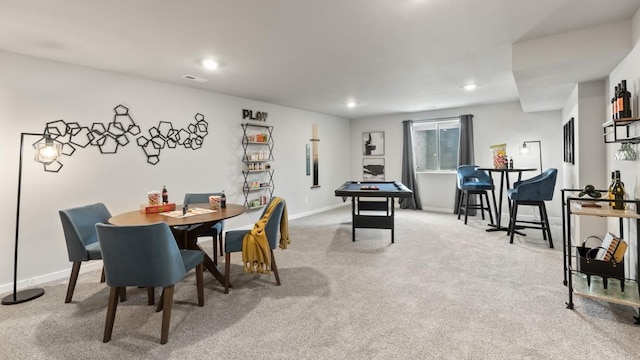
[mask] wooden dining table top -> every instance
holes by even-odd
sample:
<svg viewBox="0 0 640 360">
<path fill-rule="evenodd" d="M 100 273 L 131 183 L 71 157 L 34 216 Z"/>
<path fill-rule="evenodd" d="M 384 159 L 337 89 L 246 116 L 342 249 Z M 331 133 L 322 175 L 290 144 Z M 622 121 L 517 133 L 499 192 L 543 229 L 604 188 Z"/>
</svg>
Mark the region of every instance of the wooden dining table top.
<svg viewBox="0 0 640 360">
<path fill-rule="evenodd" d="M 120 226 L 143 225 L 164 222 L 171 226 L 191 225 L 221 221 L 227 219 L 240 215 L 246 211 L 246 206 L 235 204 L 227 204 L 225 208 L 219 209 L 213 212 L 208 213 L 182 217 L 172 217 L 158 213 L 148 214 L 144 213 L 139 210 L 131 211 L 119 214 L 112 217 L 107 221 L 111 224 Z M 189 208 L 202 208 L 209 209 L 209 203 L 204 203 L 200 204 L 189 204 Z M 182 209 L 182 205 L 177 205 L 176 209 Z"/>
</svg>

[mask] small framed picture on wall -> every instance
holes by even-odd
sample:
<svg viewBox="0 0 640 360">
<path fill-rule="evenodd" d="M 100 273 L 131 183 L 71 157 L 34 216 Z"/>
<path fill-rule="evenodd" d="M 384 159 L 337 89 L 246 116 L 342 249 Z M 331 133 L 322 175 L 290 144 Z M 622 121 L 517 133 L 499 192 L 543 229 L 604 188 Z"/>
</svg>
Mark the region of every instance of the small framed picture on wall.
<svg viewBox="0 0 640 360">
<path fill-rule="evenodd" d="M 568 122 L 564 124 L 563 128 L 564 142 L 564 162 L 566 163 L 575 164 L 574 151 L 574 118 L 571 118 Z"/>
<path fill-rule="evenodd" d="M 384 132 L 378 131 L 380 132 L 363 132 L 363 156 L 380 156 L 384 155 Z"/>
<path fill-rule="evenodd" d="M 363 181 L 385 181 L 385 163 L 384 158 L 363 158 Z"/>
</svg>

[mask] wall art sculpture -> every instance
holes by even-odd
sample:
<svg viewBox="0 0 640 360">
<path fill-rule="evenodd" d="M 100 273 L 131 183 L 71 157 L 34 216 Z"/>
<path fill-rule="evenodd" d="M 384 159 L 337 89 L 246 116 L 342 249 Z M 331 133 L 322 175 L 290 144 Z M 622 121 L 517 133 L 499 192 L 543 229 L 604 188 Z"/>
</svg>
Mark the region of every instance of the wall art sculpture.
<svg viewBox="0 0 640 360">
<path fill-rule="evenodd" d="M 181 146 L 188 149 L 196 150 L 201 148 L 205 138 L 208 134 L 208 124 L 205 120 L 203 115 L 198 112 L 195 116 L 195 123 L 190 123 L 186 129 L 175 129 L 171 122 L 160 121 L 157 126 L 150 128 L 147 134 L 143 134 L 129 113 L 129 109 L 121 104 L 114 108 L 113 121 L 106 124 L 100 123 L 94 123 L 90 126 L 81 126 L 76 122 L 67 122 L 60 120 L 46 123 L 44 134 L 49 134 L 58 142 L 62 144 L 62 155 L 71 156 L 75 151 L 77 147 L 85 148 L 90 145 L 98 147 L 102 154 L 115 154 L 121 146 L 125 146 L 134 141 L 143 151 L 149 164 L 156 165 L 160 160 L 161 150 Z M 64 166 L 58 161 L 45 165 L 45 171 L 57 172 Z"/>
</svg>

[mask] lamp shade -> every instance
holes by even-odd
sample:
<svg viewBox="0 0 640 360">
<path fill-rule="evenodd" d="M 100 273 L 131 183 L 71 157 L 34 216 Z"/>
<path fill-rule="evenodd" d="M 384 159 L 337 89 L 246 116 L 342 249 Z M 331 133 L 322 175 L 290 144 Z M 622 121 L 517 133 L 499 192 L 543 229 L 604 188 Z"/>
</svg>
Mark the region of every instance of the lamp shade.
<svg viewBox="0 0 640 360">
<path fill-rule="evenodd" d="M 35 156 L 34 160 L 38 162 L 42 163 L 46 165 L 50 164 L 57 160 L 60 155 L 62 151 L 62 147 L 60 143 L 55 141 L 51 136 L 47 134 L 40 140 L 33 144 L 35 150 Z"/>
</svg>

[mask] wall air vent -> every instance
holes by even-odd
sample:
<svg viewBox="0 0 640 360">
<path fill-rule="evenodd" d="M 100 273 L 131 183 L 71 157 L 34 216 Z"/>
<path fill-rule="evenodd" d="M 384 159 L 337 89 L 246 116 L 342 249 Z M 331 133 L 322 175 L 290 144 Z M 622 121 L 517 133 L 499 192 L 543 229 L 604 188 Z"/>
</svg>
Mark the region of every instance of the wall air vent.
<svg viewBox="0 0 640 360">
<path fill-rule="evenodd" d="M 187 75 L 183 75 L 182 78 L 185 79 L 198 82 L 206 82 L 209 80 L 192 75 L 186 74 Z"/>
</svg>

